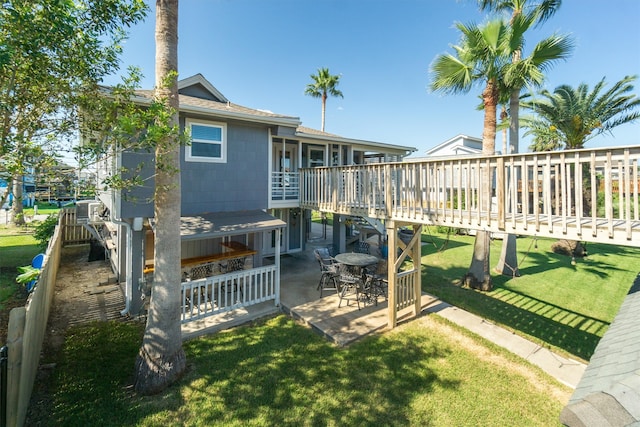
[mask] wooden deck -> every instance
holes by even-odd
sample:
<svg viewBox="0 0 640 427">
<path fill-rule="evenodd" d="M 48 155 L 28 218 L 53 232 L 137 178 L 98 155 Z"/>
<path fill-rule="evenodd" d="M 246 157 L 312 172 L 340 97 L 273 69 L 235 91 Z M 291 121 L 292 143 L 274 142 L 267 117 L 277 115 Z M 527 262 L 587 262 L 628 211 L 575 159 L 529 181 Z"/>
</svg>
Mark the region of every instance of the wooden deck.
<svg viewBox="0 0 640 427">
<path fill-rule="evenodd" d="M 303 169 L 301 176 L 301 206 L 309 209 L 411 224 L 439 225 L 523 235 L 559 238 L 640 247 L 639 167 L 640 146 L 563 151 L 499 156 L 452 158 L 411 162 Z"/>
</svg>

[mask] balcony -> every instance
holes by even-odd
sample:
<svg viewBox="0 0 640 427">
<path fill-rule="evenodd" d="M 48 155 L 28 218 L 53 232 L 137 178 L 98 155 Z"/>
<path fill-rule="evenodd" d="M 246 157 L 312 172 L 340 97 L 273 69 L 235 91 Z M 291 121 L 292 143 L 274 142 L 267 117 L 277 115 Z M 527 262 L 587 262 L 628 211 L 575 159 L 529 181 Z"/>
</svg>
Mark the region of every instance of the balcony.
<svg viewBox="0 0 640 427">
<path fill-rule="evenodd" d="M 273 206 L 290 207 L 297 207 L 300 199 L 300 172 L 272 172 L 271 179 L 271 200 Z"/>
</svg>

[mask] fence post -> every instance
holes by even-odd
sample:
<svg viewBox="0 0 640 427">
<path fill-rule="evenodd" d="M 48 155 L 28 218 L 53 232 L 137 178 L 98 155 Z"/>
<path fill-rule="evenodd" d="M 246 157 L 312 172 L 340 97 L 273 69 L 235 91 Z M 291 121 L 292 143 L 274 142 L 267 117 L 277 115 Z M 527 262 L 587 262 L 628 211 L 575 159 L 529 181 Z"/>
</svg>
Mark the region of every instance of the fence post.
<svg viewBox="0 0 640 427">
<path fill-rule="evenodd" d="M 8 348 L 5 344 L 0 350 L 0 427 L 6 427 L 7 403 L 7 374 L 8 352 Z"/>
<path fill-rule="evenodd" d="M 7 390 L 12 390 L 7 395 L 7 401 L 6 424 L 8 426 L 13 427 L 18 425 L 18 408 L 20 392 L 20 382 L 22 367 L 23 343 L 23 337 L 26 318 L 26 311 L 25 307 L 17 307 L 10 311 L 8 335 L 7 338 L 8 356 L 7 377 Z"/>
</svg>

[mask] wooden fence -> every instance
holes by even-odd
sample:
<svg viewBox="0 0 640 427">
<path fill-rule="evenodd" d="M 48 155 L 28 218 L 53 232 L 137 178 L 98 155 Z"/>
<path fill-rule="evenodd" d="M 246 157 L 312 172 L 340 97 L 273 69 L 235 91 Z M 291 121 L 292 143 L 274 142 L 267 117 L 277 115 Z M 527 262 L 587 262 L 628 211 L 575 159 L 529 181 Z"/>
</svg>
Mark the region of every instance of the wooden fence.
<svg viewBox="0 0 640 427">
<path fill-rule="evenodd" d="M 59 266 L 62 243 L 62 226 L 60 221 L 49 243 L 46 253 L 42 270 L 38 281 L 29 296 L 25 306 L 12 309 L 10 313 L 7 341 L 8 353 L 7 381 L 8 391 L 6 410 L 6 425 L 11 427 L 24 425 L 37 371 L 55 286 L 55 281 Z M 63 216 L 62 211 L 59 218 Z"/>
<path fill-rule="evenodd" d="M 71 208 L 65 208 L 60 211 L 59 223 L 63 234 L 62 241 L 63 246 L 78 244 L 88 243 L 92 240 L 92 236 L 85 226 L 77 223 L 76 216 L 76 207 Z"/>
</svg>

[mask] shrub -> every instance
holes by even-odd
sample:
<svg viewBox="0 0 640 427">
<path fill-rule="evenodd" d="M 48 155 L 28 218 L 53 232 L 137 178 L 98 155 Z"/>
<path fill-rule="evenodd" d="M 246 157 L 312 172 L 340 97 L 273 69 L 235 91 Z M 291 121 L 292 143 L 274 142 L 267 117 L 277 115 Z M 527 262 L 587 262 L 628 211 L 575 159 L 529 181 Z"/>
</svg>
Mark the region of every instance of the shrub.
<svg viewBox="0 0 640 427">
<path fill-rule="evenodd" d="M 58 216 L 54 214 L 50 215 L 36 227 L 35 231 L 34 236 L 38 241 L 40 246 L 42 250 L 46 250 L 49 242 L 55 231 L 55 228 L 58 223 Z"/>
</svg>

